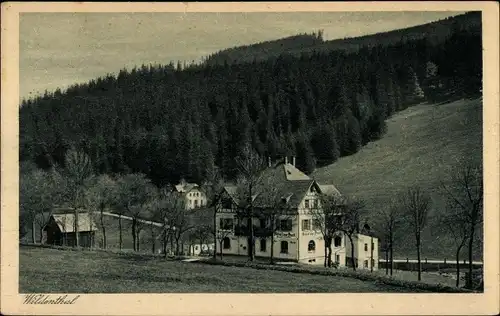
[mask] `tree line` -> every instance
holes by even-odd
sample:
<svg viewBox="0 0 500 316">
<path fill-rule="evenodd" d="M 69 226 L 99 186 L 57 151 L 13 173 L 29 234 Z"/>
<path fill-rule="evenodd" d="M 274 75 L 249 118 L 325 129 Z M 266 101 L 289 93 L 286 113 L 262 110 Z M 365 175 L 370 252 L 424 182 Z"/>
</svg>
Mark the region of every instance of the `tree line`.
<svg viewBox="0 0 500 316">
<path fill-rule="evenodd" d="M 460 159 L 449 171 L 449 176 L 447 180 L 442 180 L 438 190 L 446 202 L 445 206 L 438 216 L 433 218 L 443 230 L 451 236 L 455 246 L 456 276 L 456 286 L 460 286 L 460 256 L 463 249 L 467 246 L 468 270 L 465 280 L 465 287 L 470 288 L 478 285 L 474 283 L 473 258 L 474 246 L 483 218 L 483 172 L 482 165 L 474 163 L 466 159 Z M 374 226 L 377 235 L 381 241 L 381 251 L 385 252 L 386 266 L 386 274 L 393 275 L 393 255 L 395 241 L 410 233 L 413 239 L 417 260 L 418 281 L 421 281 L 422 267 L 422 232 L 431 218 L 429 214 L 432 207 L 432 200 L 428 192 L 417 186 L 412 186 L 403 191 L 398 193 L 392 201 L 388 201 L 388 207 L 379 211 Z M 410 232 L 404 228 L 409 226 Z"/>
<path fill-rule="evenodd" d="M 75 236 L 74 243 L 66 246 L 81 246 L 79 227 L 79 214 L 88 214 L 90 219 L 90 231 L 95 222 L 102 235 L 100 243 L 104 249 L 108 248 L 108 224 L 105 220 L 105 212 L 114 213 L 118 218 L 119 250 L 123 245 L 123 217 L 128 216 L 132 221 L 129 232 L 132 236 L 134 252 L 139 250 L 141 232 L 148 225 L 152 236 L 152 253 L 156 252 L 154 239 L 160 238 L 163 252 L 166 257 L 169 241 L 172 254 L 182 254 L 181 244 L 188 240 L 206 243 L 212 230 L 206 212 L 186 212 L 185 198 L 168 187 L 157 187 L 144 174 L 138 173 L 115 175 L 97 174 L 88 155 L 77 149 L 71 149 L 66 153 L 64 167 L 57 165 L 46 171 L 30 164 L 22 164 L 20 176 L 20 202 L 19 225 L 20 238 L 24 237 L 31 227 L 31 240 L 34 244 L 39 239 L 43 243 L 43 229 L 58 206 L 74 214 L 74 228 Z M 95 244 L 94 235 L 90 234 L 90 247 Z M 38 239 L 35 235 L 37 230 L 41 233 Z"/>
<path fill-rule="evenodd" d="M 298 168 L 310 174 L 317 166 L 333 163 L 340 157 L 356 153 L 363 145 L 384 136 L 386 118 L 414 104 L 427 101 L 436 102 L 444 98 L 459 98 L 479 93 L 481 86 L 482 63 L 481 31 L 457 28 L 443 43 L 435 44 L 428 38 L 404 41 L 388 46 L 364 47 L 355 52 L 333 51 L 314 52 L 297 56 L 284 54 L 272 59 L 241 63 L 185 65 L 177 64 L 143 66 L 75 85 L 63 92 L 59 90 L 22 101 L 20 109 L 20 160 L 34 162 L 43 169 L 65 164 L 65 155 L 70 147 L 81 148 L 90 158 L 98 174 L 144 173 L 156 186 L 179 182 L 180 177 L 201 184 L 211 172 L 211 166 L 217 167 L 226 179 L 236 179 L 238 172 L 236 160 L 248 142 L 262 156 L 278 157 L 296 155 Z"/>
<path fill-rule="evenodd" d="M 103 211 L 112 210 L 119 218 L 119 245 L 122 246 L 122 233 L 121 216 L 127 215 L 132 218 L 131 232 L 133 240 L 133 249 L 138 252 L 140 231 L 144 228 L 144 218 L 160 224 L 160 230 L 151 229 L 153 241 L 157 235 L 161 237 L 163 254 L 167 256 L 167 247 L 169 240 L 174 254 L 181 254 L 181 241 L 194 240 L 202 244 L 210 240 L 219 245 L 221 260 L 223 240 L 234 230 L 226 230 L 217 223 L 217 215 L 223 206 L 225 194 L 223 173 L 213 165 L 203 188 L 208 199 L 207 208 L 199 212 L 186 211 L 184 197 L 164 187 L 157 187 L 143 174 L 127 174 L 119 176 L 96 175 L 89 157 L 82 151 L 72 149 L 66 153 L 64 167 L 57 166 L 48 170 L 41 170 L 31 164 L 22 164 L 20 183 L 20 235 L 25 234 L 27 225 L 38 226 L 40 230 L 46 225 L 55 205 L 62 205 L 74 209 L 75 223 L 75 246 L 79 246 L 78 213 L 85 212 L 96 219 L 102 232 L 103 248 L 107 246 Z M 356 261 L 354 240 L 355 234 L 368 232 L 381 240 L 381 249 L 386 254 L 386 274 L 393 274 L 393 261 L 394 241 L 408 232 L 401 230 L 401 223 L 407 220 L 414 238 L 418 264 L 418 280 L 421 280 L 422 267 L 421 256 L 421 232 L 427 224 L 432 202 L 428 193 L 415 185 L 397 195 L 390 207 L 379 211 L 378 220 L 370 225 L 364 219 L 367 211 L 364 201 L 343 195 L 321 195 L 319 207 L 312 207 L 313 224 L 321 233 L 325 242 L 324 267 L 336 266 L 332 260 L 332 242 L 340 233 L 347 237 L 351 245 L 351 267 L 356 270 Z M 249 261 L 254 261 L 256 236 L 270 238 L 273 246 L 276 233 L 280 228 L 279 219 L 292 218 L 296 215 L 283 197 L 283 192 L 287 192 L 284 185 L 271 176 L 265 176 L 266 162 L 248 143 L 236 160 L 238 171 L 236 183 L 236 203 L 234 209 L 238 221 L 245 222 L 241 235 L 247 236 Z M 482 167 L 463 160 L 450 171 L 450 181 L 441 183 L 441 192 L 448 202 L 446 210 L 438 220 L 454 238 L 456 250 L 457 287 L 460 281 L 460 253 L 467 243 L 468 249 L 469 266 L 465 287 L 473 288 L 473 271 L 472 258 L 474 239 L 483 217 L 483 188 Z M 254 226 L 254 218 L 264 220 L 265 225 L 259 235 Z M 270 264 L 274 263 L 273 247 L 271 246 Z M 215 248 L 212 256 L 216 259 L 217 254 Z M 155 242 L 151 251 L 155 253 Z"/>
</svg>

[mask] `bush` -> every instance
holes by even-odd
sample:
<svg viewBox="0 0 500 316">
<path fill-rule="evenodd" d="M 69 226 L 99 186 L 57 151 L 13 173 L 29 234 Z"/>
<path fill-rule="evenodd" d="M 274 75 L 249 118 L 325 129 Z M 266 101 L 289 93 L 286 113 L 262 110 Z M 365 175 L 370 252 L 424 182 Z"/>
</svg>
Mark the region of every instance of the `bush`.
<svg viewBox="0 0 500 316">
<path fill-rule="evenodd" d="M 215 265 L 220 265 L 234 267 L 242 267 L 263 270 L 271 270 L 295 273 L 304 273 L 316 275 L 335 276 L 353 278 L 363 281 L 369 281 L 387 285 L 403 287 L 409 289 L 415 289 L 432 292 L 453 293 L 470 293 L 475 292 L 466 289 L 453 287 L 441 284 L 428 284 L 423 282 L 413 281 L 409 281 L 397 279 L 387 276 L 373 274 L 367 271 L 356 271 L 344 269 L 337 269 L 333 270 L 329 269 L 318 269 L 318 267 L 296 266 L 283 266 L 257 263 L 253 262 L 230 262 L 210 259 L 206 261 L 200 261 L 200 263 Z"/>
</svg>

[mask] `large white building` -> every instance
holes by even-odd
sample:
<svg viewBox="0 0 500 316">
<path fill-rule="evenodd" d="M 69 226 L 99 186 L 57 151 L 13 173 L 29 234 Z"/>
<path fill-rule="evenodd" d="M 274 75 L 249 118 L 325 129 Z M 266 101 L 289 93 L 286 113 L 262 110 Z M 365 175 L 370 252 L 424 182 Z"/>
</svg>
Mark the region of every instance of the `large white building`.
<svg viewBox="0 0 500 316">
<path fill-rule="evenodd" d="M 256 216 L 252 220 L 254 228 L 255 244 L 255 257 L 271 257 L 271 247 L 273 247 L 273 257 L 279 260 L 310 264 L 323 264 L 325 257 L 325 245 L 320 222 L 318 224 L 318 213 L 321 209 L 320 197 L 324 194 L 330 194 L 341 195 L 334 185 L 321 185 L 286 161 L 266 169 L 264 178 L 272 178 L 274 183 L 280 184 L 280 196 L 287 209 L 287 213 L 278 215 L 276 225 L 277 229 L 274 234 L 274 242 L 271 246 L 270 225 L 269 218 Z M 225 186 L 220 210 L 217 216 L 217 224 L 218 240 L 216 244 L 216 251 L 225 255 L 239 255 L 248 256 L 250 248 L 248 238 L 248 219 L 239 219 L 236 212 L 239 202 L 236 186 Z M 332 260 L 342 266 L 346 266 L 346 253 L 348 241 L 342 233 L 338 232 L 332 243 Z M 259 196 L 254 196 L 254 205 L 259 205 Z"/>
</svg>

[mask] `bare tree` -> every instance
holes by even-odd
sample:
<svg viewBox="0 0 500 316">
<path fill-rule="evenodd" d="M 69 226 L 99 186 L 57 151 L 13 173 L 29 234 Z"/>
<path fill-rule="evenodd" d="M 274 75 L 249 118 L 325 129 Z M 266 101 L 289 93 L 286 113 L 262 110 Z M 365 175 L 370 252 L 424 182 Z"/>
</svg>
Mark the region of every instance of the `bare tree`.
<svg viewBox="0 0 500 316">
<path fill-rule="evenodd" d="M 61 202 L 63 198 L 63 181 L 60 175 L 55 170 L 45 171 L 36 169 L 28 173 L 22 173 L 20 176 L 20 192 L 19 196 L 20 216 L 20 223 L 31 223 L 31 238 L 33 243 L 37 242 L 35 233 L 38 226 L 40 235 L 40 242 L 42 242 L 43 230 L 53 212 L 53 206 Z"/>
<path fill-rule="evenodd" d="M 324 267 L 332 267 L 332 243 L 334 239 L 341 230 L 341 207 L 344 202 L 341 196 L 335 195 L 321 195 L 320 200 L 320 205 L 311 209 L 311 213 L 314 227 L 320 231 L 323 237 L 325 245 L 324 251 L 325 255 L 324 263 Z"/>
<path fill-rule="evenodd" d="M 146 178 L 144 174 L 129 174 L 117 180 L 118 195 L 118 199 L 117 203 L 119 208 L 126 211 L 132 218 L 132 227 L 133 247 L 134 251 L 138 251 L 139 245 L 139 233 L 143 227 L 141 219 L 145 214 L 144 213 L 148 204 L 155 196 L 156 191 L 150 180 Z"/>
<path fill-rule="evenodd" d="M 483 177 L 482 166 L 469 161 L 461 161 L 450 171 L 451 179 L 449 184 L 442 183 L 441 186 L 450 206 L 459 214 L 458 219 L 464 223 L 455 222 L 454 224 L 458 225 L 457 230 L 464 229 L 464 225 L 467 230 L 468 254 L 468 276 L 466 280 L 466 288 L 472 288 L 473 254 L 475 235 L 477 228 L 483 219 Z M 461 237 L 459 235 L 459 245 L 461 241 Z"/>
<path fill-rule="evenodd" d="M 418 280 L 421 280 L 422 267 L 421 262 L 421 235 L 423 230 L 426 225 L 431 201 L 429 195 L 424 192 L 418 187 L 412 187 L 407 190 L 407 192 L 400 197 L 401 204 L 404 208 L 407 215 L 408 221 L 413 231 L 416 243 L 418 270 Z"/>
<path fill-rule="evenodd" d="M 80 210 L 85 207 L 85 198 L 84 193 L 93 175 L 93 166 L 89 156 L 84 152 L 79 150 L 71 149 L 65 153 L 64 167 L 61 172 L 66 180 L 66 187 L 68 196 L 68 200 L 71 206 L 74 210 L 74 217 L 75 247 L 80 247 L 79 236 L 79 222 L 78 217 Z"/>
<path fill-rule="evenodd" d="M 162 225 L 160 234 L 162 238 L 162 251 L 164 256 L 167 257 L 167 246 L 169 239 L 172 235 L 173 229 L 169 222 L 169 214 L 171 205 L 169 200 L 171 192 L 168 192 L 165 188 L 161 188 L 158 193 L 158 198 L 151 201 L 147 206 L 150 211 L 151 219 L 160 222 Z"/>
<path fill-rule="evenodd" d="M 186 211 L 185 200 L 180 194 L 173 192 L 165 194 L 164 199 L 165 206 L 168 210 L 166 214 L 166 221 L 170 224 L 171 228 L 172 235 L 175 240 L 176 247 L 175 248 L 175 254 L 180 256 L 181 252 L 180 246 L 181 244 L 181 238 L 189 231 L 196 227 L 196 224 Z"/>
<path fill-rule="evenodd" d="M 111 208 L 115 204 L 116 196 L 116 182 L 112 178 L 107 175 L 101 175 L 96 179 L 86 191 L 86 199 L 87 209 L 91 210 L 96 209 L 99 211 L 99 225 L 102 232 L 102 245 L 105 250 L 107 246 L 106 226 L 104 220 L 104 210 Z"/>
<path fill-rule="evenodd" d="M 253 222 L 255 216 L 254 203 L 254 198 L 259 194 L 258 190 L 261 186 L 263 172 L 265 165 L 264 161 L 256 151 L 249 145 L 247 145 L 240 156 L 236 158 L 239 174 L 237 188 L 238 202 L 237 217 L 247 221 L 248 233 L 248 243 L 249 247 L 248 252 L 250 261 L 254 261 L 255 255 L 255 240 Z"/>
<path fill-rule="evenodd" d="M 468 237 L 469 237 L 468 230 L 469 229 L 467 220 L 466 215 L 461 209 L 457 209 L 453 204 L 449 206 L 448 211 L 444 214 L 440 216 L 439 221 L 440 226 L 452 237 L 456 248 L 455 259 L 456 257 L 456 286 L 459 287 L 460 283 L 460 255 L 461 251 L 466 244 Z"/>
<path fill-rule="evenodd" d="M 296 217 L 296 213 L 292 213 L 289 201 L 290 196 L 287 192 L 286 184 L 278 182 L 274 177 L 266 177 L 261 180 L 257 187 L 257 194 L 254 201 L 255 215 L 262 221 L 259 233 L 263 238 L 271 237 L 270 259 L 270 263 L 274 265 L 274 245 L 276 233 L 282 229 L 280 223 L 284 220 L 292 220 Z"/>
<path fill-rule="evenodd" d="M 213 230 L 212 225 L 200 225 L 195 228 L 190 236 L 192 241 L 194 241 L 194 243 L 198 243 L 200 247 L 200 253 L 203 249 L 203 244 L 204 246 L 212 233 L 213 235 Z"/>
<path fill-rule="evenodd" d="M 351 248 L 351 258 L 353 270 L 356 270 L 356 261 L 354 247 L 354 238 L 355 234 L 359 233 L 359 228 L 361 217 L 361 213 L 365 206 L 364 201 L 351 198 L 345 198 L 344 202 L 342 206 L 341 214 L 340 219 L 340 228 L 343 233 L 347 236 L 350 242 Z"/>
<path fill-rule="evenodd" d="M 203 187 L 204 192 L 207 198 L 207 206 L 211 207 L 213 210 L 212 227 L 213 231 L 212 232 L 215 246 L 217 243 L 217 214 L 219 210 L 220 206 L 220 201 L 223 188 L 223 178 L 220 171 L 216 166 L 212 164 L 207 173 L 207 180 Z M 215 261 L 217 254 L 214 248 L 213 257 Z"/>
<path fill-rule="evenodd" d="M 383 238 L 386 249 L 387 256 L 386 257 L 386 270 L 389 270 L 390 266 L 390 275 L 393 276 L 393 259 L 394 245 L 395 235 L 397 231 L 399 225 L 401 221 L 402 215 L 397 203 L 392 202 L 388 208 L 381 209 L 378 215 L 380 228 L 380 231 L 384 232 Z"/>
</svg>

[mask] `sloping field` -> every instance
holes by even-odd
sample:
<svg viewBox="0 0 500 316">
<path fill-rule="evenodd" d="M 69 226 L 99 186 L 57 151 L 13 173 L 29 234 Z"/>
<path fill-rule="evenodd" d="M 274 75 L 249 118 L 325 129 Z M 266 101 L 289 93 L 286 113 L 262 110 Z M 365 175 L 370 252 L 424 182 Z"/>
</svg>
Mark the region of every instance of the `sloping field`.
<svg viewBox="0 0 500 316">
<path fill-rule="evenodd" d="M 205 292 L 209 293 L 238 292 L 265 293 L 318 292 L 408 292 L 409 289 L 349 278 L 304 274 L 276 271 L 180 262 L 133 254 L 117 254 L 98 252 L 58 250 L 45 248 L 27 247 L 20 247 L 20 258 L 19 289 L 20 293 L 171 293 L 196 293 Z"/>
<path fill-rule="evenodd" d="M 424 234 L 423 256 L 435 259 L 454 258 L 455 248 L 435 220 L 436 215 L 444 211 L 444 199 L 439 186 L 441 181 L 448 181 L 450 169 L 458 159 L 469 158 L 478 163 L 482 163 L 482 100 L 474 100 L 461 100 L 441 105 L 429 104 L 418 105 L 396 114 L 387 121 L 388 131 L 380 140 L 366 145 L 356 154 L 342 158 L 333 164 L 316 170 L 313 176 L 320 182 L 336 184 L 341 192 L 364 199 L 367 203 L 369 216 L 375 221 L 374 214 L 380 209 L 385 208 L 400 191 L 411 185 L 418 185 L 430 193 L 433 201 L 429 224 Z M 413 249 L 414 242 L 410 231 L 404 222 L 396 245 L 395 254 L 398 258 L 416 258 L 416 253 Z M 477 250 L 475 260 L 481 260 L 481 249 Z"/>
</svg>

